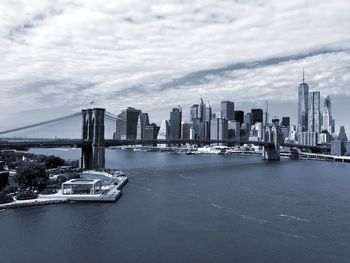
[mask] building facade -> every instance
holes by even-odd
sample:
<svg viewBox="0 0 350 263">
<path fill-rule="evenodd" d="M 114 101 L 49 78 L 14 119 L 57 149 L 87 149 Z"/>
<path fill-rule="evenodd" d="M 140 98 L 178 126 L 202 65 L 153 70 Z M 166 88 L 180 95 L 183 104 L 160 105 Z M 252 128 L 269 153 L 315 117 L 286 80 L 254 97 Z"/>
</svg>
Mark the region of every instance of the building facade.
<svg viewBox="0 0 350 263">
<path fill-rule="evenodd" d="M 221 104 L 221 117 L 224 117 L 228 119 L 229 120 L 234 120 L 234 102 L 230 101 L 222 101 Z"/>
</svg>

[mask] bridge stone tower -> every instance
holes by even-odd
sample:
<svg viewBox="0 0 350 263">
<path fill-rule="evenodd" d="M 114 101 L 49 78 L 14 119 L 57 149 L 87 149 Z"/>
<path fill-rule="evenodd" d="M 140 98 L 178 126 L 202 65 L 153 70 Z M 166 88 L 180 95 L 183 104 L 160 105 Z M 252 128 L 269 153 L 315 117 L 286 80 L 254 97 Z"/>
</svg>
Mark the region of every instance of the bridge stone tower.
<svg viewBox="0 0 350 263">
<path fill-rule="evenodd" d="M 277 120 L 273 120 L 273 123 L 269 125 L 268 123 L 265 127 L 264 134 L 264 142 L 266 143 L 263 148 L 263 159 L 266 160 L 280 160 L 280 133 L 279 120 L 275 119 Z"/>
<path fill-rule="evenodd" d="M 82 148 L 81 161 L 81 167 L 87 169 L 101 169 L 105 168 L 105 152 L 104 123 L 105 109 L 99 108 L 92 109 L 82 109 L 82 137 L 84 144 Z"/>
</svg>

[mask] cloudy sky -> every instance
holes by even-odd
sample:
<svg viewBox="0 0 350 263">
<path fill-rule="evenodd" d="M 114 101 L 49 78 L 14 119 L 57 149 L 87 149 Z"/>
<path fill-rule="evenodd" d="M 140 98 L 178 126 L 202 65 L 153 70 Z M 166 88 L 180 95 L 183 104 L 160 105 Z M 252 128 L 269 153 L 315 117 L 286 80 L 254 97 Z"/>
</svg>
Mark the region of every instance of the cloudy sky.
<svg viewBox="0 0 350 263">
<path fill-rule="evenodd" d="M 117 113 L 127 106 L 133 106 L 150 113 L 151 120 L 159 123 L 161 119 L 168 118 L 170 109 L 180 104 L 186 116 L 189 107 L 202 97 L 210 102 L 215 111 L 219 111 L 219 101 L 224 100 L 234 100 L 238 109 L 247 110 L 252 107 L 262 106 L 269 100 L 271 115 L 290 116 L 295 120 L 297 112 L 297 89 L 302 77 L 302 67 L 306 72 L 306 81 L 312 90 L 319 90 L 323 96 L 330 95 L 336 124 L 343 124 L 350 128 L 350 1 L 346 0 L 241 0 L 164 1 L 158 0 L 125 0 L 111 1 L 83 0 L 79 1 L 67 0 L 1 0 L 0 5 L 0 130 L 73 113 L 88 105 L 91 100 L 95 100 L 95 105 L 105 107 L 111 112 Z"/>
</svg>

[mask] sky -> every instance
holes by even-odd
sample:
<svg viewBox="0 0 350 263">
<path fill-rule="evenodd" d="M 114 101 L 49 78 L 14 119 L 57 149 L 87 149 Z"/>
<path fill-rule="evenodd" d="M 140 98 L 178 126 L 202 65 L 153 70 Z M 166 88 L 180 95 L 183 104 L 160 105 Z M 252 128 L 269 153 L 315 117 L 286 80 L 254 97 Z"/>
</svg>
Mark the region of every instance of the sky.
<svg viewBox="0 0 350 263">
<path fill-rule="evenodd" d="M 94 106 L 103 107 L 115 114 L 130 105 L 150 114 L 151 121 L 159 123 L 163 119 L 169 118 L 171 108 L 181 105 L 186 119 L 191 105 L 199 102 L 201 97 L 212 105 L 214 112 L 219 112 L 221 100 L 233 100 L 237 109 L 246 110 L 256 107 L 264 107 L 268 99 L 270 116 L 290 116 L 295 124 L 297 113 L 297 90 L 302 78 L 302 69 L 305 68 L 305 79 L 312 91 L 320 91 L 323 98 L 329 94 L 332 102 L 332 109 L 337 127 L 344 125 L 350 130 L 350 32 L 350 1 L 346 0 L 235 0 L 169 1 L 153 0 L 102 1 L 92 0 L 1 0 L 0 8 L 0 130 L 6 129 L 71 114 L 89 106 L 89 101 L 94 101 Z"/>
</svg>

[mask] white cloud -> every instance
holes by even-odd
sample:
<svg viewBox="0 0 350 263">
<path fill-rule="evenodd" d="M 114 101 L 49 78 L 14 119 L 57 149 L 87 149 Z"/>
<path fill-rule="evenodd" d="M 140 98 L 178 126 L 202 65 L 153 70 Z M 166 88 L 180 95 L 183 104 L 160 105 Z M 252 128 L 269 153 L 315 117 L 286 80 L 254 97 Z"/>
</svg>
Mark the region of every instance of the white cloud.
<svg viewBox="0 0 350 263">
<path fill-rule="evenodd" d="M 19 112 L 14 118 L 21 118 L 21 112 L 49 108 L 65 109 L 62 114 L 79 109 L 92 99 L 114 112 L 131 105 L 150 111 L 151 116 L 159 117 L 168 116 L 167 112 L 158 114 L 174 105 L 189 105 L 197 101 L 201 95 L 214 103 L 227 98 L 243 102 L 269 99 L 271 103 L 281 101 L 292 102 L 296 100 L 296 88 L 299 83 L 301 68 L 305 66 L 310 86 L 332 96 L 349 96 L 350 40 L 350 19 L 348 12 L 350 5 L 348 1 L 336 0 L 331 2 L 326 0 L 290 1 L 220 1 L 214 0 L 192 1 L 164 1 L 160 0 L 128 1 L 75 1 L 18 1 L 0 1 L 0 87 L 3 95 L 0 104 L 1 120 L 11 127 L 10 113 Z M 249 62 L 258 62 L 258 67 L 247 66 Z M 314 54 L 307 57 L 306 53 Z M 30 122 L 29 118 L 22 121 Z"/>
</svg>

